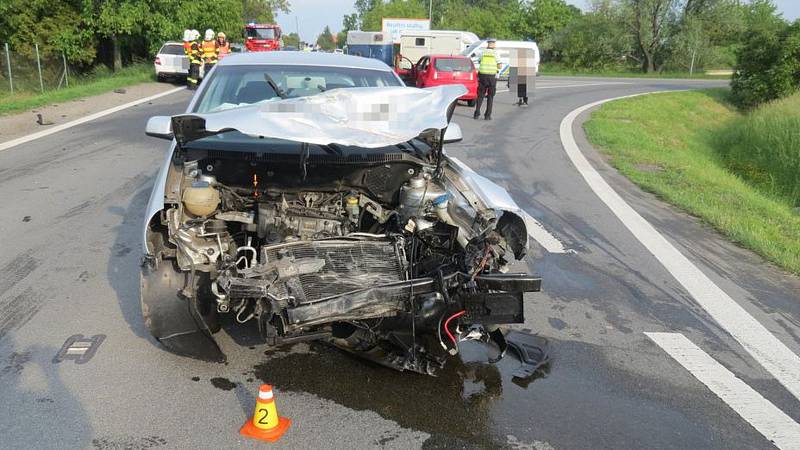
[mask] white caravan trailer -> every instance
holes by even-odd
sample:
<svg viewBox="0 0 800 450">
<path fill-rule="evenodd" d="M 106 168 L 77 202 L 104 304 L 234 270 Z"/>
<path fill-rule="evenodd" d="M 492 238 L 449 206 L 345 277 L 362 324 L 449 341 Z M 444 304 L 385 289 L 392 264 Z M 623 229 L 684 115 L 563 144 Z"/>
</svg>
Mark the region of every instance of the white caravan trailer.
<svg viewBox="0 0 800 450">
<path fill-rule="evenodd" d="M 400 53 L 402 60 L 398 63 L 400 69 L 410 69 L 410 64 L 415 64 L 424 56 L 435 54 L 440 55 L 458 55 L 480 40 L 475 33 L 461 31 L 439 30 L 403 30 L 400 36 Z"/>
<path fill-rule="evenodd" d="M 538 72 L 540 57 L 539 49 L 536 43 L 531 41 L 509 41 L 497 40 L 495 46 L 497 62 L 503 66 L 498 74 L 498 78 L 504 78 L 508 77 L 508 73 L 510 60 L 510 55 L 512 50 L 521 49 L 530 49 L 534 51 L 534 55 L 536 74 Z M 460 54 L 471 58 L 476 67 L 478 67 L 480 58 L 487 45 L 487 40 L 482 40 L 473 44 Z"/>
</svg>

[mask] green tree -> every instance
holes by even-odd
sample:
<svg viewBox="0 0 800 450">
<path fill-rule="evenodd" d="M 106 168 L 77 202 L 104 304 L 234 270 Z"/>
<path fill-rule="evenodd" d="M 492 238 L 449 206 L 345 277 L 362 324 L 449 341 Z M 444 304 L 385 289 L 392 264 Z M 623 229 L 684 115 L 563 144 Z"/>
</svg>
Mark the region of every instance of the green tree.
<svg viewBox="0 0 800 450">
<path fill-rule="evenodd" d="M 541 49 L 551 49 L 554 34 L 562 29 L 581 15 L 580 9 L 568 4 L 563 0 L 533 0 L 522 8 L 522 13 L 520 23 L 519 34 L 525 38 L 535 40 Z"/>
<path fill-rule="evenodd" d="M 641 61 L 642 71 L 648 73 L 655 72 L 658 67 L 657 58 L 664 48 L 671 26 L 675 19 L 675 10 L 678 0 L 622 0 L 623 23 L 632 35 Z"/>
<path fill-rule="evenodd" d="M 481 37 L 491 37 L 499 39 L 519 39 L 523 37 L 520 33 L 520 19 L 523 13 L 522 4 L 516 1 L 500 0 L 461 0 L 446 2 L 438 28 L 472 31 Z"/>
<path fill-rule="evenodd" d="M 242 0 L 241 11 L 242 9 L 242 17 L 246 20 L 253 20 L 259 23 L 275 23 L 275 13 L 280 12 L 286 13 L 290 12 L 290 4 L 288 0 Z"/>
<path fill-rule="evenodd" d="M 122 46 L 127 43 L 136 35 L 141 35 L 144 29 L 145 16 L 149 13 L 150 8 L 148 2 L 144 0 L 125 0 L 110 2 L 99 0 L 83 0 L 83 8 L 84 22 L 94 29 L 95 33 L 100 37 L 108 39 L 111 43 L 113 51 L 113 67 L 115 71 L 122 68 Z"/>
<path fill-rule="evenodd" d="M 360 15 L 361 29 L 365 31 L 381 31 L 382 27 L 382 19 L 386 17 L 421 18 L 427 18 L 428 10 L 426 1 L 424 6 L 422 0 L 391 0 L 387 3 L 377 1 L 371 3 L 371 8 L 365 11 L 363 15 Z"/>
<path fill-rule="evenodd" d="M 789 26 L 773 11 L 772 17 L 778 18 L 778 23 L 769 19 L 758 11 L 761 25 L 753 28 L 747 33 L 744 44 L 737 54 L 737 66 L 731 82 L 733 100 L 741 109 L 750 109 L 762 103 L 787 96 L 800 89 L 800 20 Z"/>
<path fill-rule="evenodd" d="M 94 33 L 82 20 L 80 3 L 75 1 L 17 0 L 0 1 L 0 42 L 7 42 L 15 51 L 27 56 L 34 55 L 34 44 L 38 44 L 42 55 L 64 53 L 69 62 L 87 65 L 94 61 L 96 54 L 96 41 Z"/>
<path fill-rule="evenodd" d="M 144 39 L 147 45 L 147 51 L 151 54 L 155 53 L 163 42 L 169 40 L 180 40 L 184 29 L 196 29 L 202 33 L 207 29 L 211 29 L 217 32 L 221 31 L 225 33 L 229 40 L 236 41 L 242 38 L 242 4 L 240 0 L 216 0 L 210 3 L 184 2 L 180 0 L 150 0 L 150 10 L 145 19 Z"/>
<path fill-rule="evenodd" d="M 624 68 L 633 51 L 633 40 L 629 33 L 619 25 L 619 20 L 614 9 L 601 9 L 586 14 L 576 19 L 554 35 L 553 46 L 553 52 L 558 59 L 567 66 L 575 70 L 618 70 Z"/>
<path fill-rule="evenodd" d="M 295 32 L 291 32 L 283 35 L 283 42 L 284 46 L 291 46 L 299 49 L 300 43 L 300 39 L 299 35 Z"/>
<path fill-rule="evenodd" d="M 352 13 L 343 17 L 343 21 L 342 25 L 343 25 L 342 31 L 345 32 L 353 30 L 360 30 L 360 25 L 357 13 Z"/>
<path fill-rule="evenodd" d="M 316 43 L 320 48 L 326 51 L 332 51 L 336 46 L 332 33 L 329 26 L 325 26 L 324 31 L 317 37 Z"/>
</svg>

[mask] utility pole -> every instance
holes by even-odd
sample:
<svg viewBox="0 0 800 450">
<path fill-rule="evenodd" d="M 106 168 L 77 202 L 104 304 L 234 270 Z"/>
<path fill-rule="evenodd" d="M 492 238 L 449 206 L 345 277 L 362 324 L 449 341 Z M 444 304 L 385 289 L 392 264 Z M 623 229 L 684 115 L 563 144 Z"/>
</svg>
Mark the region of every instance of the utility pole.
<svg viewBox="0 0 800 450">
<path fill-rule="evenodd" d="M 432 22 L 432 0 L 429 0 L 429 17 L 428 17 L 431 22 Z"/>
</svg>

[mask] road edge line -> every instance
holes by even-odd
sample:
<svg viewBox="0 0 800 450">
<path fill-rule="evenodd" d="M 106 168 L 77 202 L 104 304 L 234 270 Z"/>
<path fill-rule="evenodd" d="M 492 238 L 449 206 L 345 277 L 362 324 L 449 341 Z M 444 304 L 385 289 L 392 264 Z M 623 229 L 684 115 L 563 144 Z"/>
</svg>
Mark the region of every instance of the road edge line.
<svg viewBox="0 0 800 450">
<path fill-rule="evenodd" d="M 731 408 L 737 414 L 777 447 L 781 449 L 795 449 L 800 443 L 800 425 L 776 406 L 697 346 L 681 333 L 644 332 L 644 334 Z"/>
<path fill-rule="evenodd" d="M 0 143 L 0 151 L 4 151 L 19 145 L 77 126 L 140 104 L 146 102 L 151 101 L 186 89 L 184 87 L 179 87 L 150 96 L 142 98 L 79 118 L 41 131 Z"/>
<path fill-rule="evenodd" d="M 687 291 L 700 306 L 795 397 L 800 400 L 800 358 L 718 286 L 629 205 L 622 198 L 602 177 L 583 155 L 574 138 L 573 127 L 576 118 L 585 111 L 611 101 L 639 96 L 676 91 L 658 91 L 635 94 L 596 101 L 575 109 L 566 115 L 560 125 L 560 138 L 564 149 L 572 163 L 593 191 L 633 235 Z"/>
</svg>

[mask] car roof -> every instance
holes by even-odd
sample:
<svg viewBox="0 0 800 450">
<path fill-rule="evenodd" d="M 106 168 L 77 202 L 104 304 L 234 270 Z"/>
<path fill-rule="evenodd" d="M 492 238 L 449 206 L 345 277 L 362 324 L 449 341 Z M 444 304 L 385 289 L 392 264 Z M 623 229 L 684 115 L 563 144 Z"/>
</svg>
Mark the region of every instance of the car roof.
<svg viewBox="0 0 800 450">
<path fill-rule="evenodd" d="M 267 51 L 265 52 L 247 52 L 228 55 L 217 64 L 221 66 L 236 65 L 257 65 L 261 64 L 322 66 L 329 67 L 343 67 L 392 72 L 391 68 L 380 60 L 351 55 L 315 52 L 281 51 Z"/>
<path fill-rule="evenodd" d="M 164 42 L 162 46 L 171 45 L 178 45 L 182 46 L 183 44 L 182 42 L 176 41 L 166 41 L 168 42 Z"/>
<path fill-rule="evenodd" d="M 467 56 L 461 55 L 438 54 L 437 54 L 433 54 L 431 55 L 427 55 L 432 59 L 445 58 L 462 59 L 466 59 L 471 61 Z"/>
</svg>

